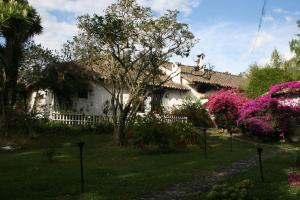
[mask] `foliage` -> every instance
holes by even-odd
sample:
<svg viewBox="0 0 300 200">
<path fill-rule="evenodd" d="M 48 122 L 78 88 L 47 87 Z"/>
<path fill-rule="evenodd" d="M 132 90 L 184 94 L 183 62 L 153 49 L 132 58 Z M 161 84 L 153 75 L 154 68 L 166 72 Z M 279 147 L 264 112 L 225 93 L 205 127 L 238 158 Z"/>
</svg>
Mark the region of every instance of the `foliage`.
<svg viewBox="0 0 300 200">
<path fill-rule="evenodd" d="M 111 87 L 105 87 L 107 91 L 111 94 L 111 106 L 115 129 L 115 142 L 119 145 L 124 145 L 126 138 L 125 131 L 133 122 L 141 102 L 139 100 L 148 96 L 150 92 L 170 79 L 170 77 L 163 78 L 160 66 L 173 55 L 188 56 L 191 48 L 193 47 L 196 41 L 193 34 L 189 31 L 188 25 L 178 21 L 178 11 L 168 11 L 160 17 L 154 16 L 150 9 L 142 6 L 138 5 L 136 0 L 118 0 L 117 3 L 113 4 L 106 9 L 104 16 L 94 15 L 85 15 L 78 18 L 78 22 L 79 34 L 73 38 L 74 40 L 65 45 L 65 49 L 69 56 L 66 58 L 91 67 L 102 74 L 103 80 Z M 125 88 L 129 95 L 125 102 L 123 96 Z"/>
<path fill-rule="evenodd" d="M 29 136 L 48 134 L 52 135 L 55 134 L 68 134 L 73 135 L 80 134 L 83 132 L 99 134 L 109 134 L 113 132 L 113 127 L 112 123 L 108 122 L 103 122 L 98 124 L 90 125 L 82 125 L 72 126 L 66 125 L 62 123 L 50 121 L 46 119 L 42 119 L 38 118 L 33 115 L 23 112 L 17 112 L 12 120 L 14 120 L 14 126 L 8 131 L 12 135 L 31 135 Z"/>
<path fill-rule="evenodd" d="M 235 184 L 234 186 L 229 186 L 226 184 L 222 185 L 218 185 L 214 186 L 207 196 L 207 199 L 212 200 L 249 200 L 254 199 L 250 193 L 249 190 L 255 185 L 249 180 L 244 180 L 240 182 Z"/>
<path fill-rule="evenodd" d="M 254 66 L 251 66 L 250 72 L 248 76 L 249 81 L 246 90 L 247 96 L 250 98 L 255 98 L 260 96 L 267 92 L 270 86 L 290 80 L 288 79 L 290 78 L 286 77 L 285 76 L 286 72 L 284 69 L 271 67 L 267 66 L 268 67 L 260 67 L 256 65 L 252 65 Z"/>
<path fill-rule="evenodd" d="M 0 117 L 0 128 L 7 136 L 7 131 L 12 124 L 8 123 L 10 122 L 9 118 L 13 115 L 14 110 L 17 99 L 17 82 L 19 75 L 19 70 L 23 56 L 23 50 L 24 44 L 28 41 L 35 35 L 39 34 L 42 30 L 40 17 L 34 8 L 28 4 L 27 0 L 5 0 L 0 2 L 0 10 L 1 14 L 0 19 L 0 40 L 3 41 L 0 45 L 0 76 L 1 74 L 0 103 L 1 108 Z"/>
<path fill-rule="evenodd" d="M 164 151 L 168 151 L 184 147 L 188 144 L 198 144 L 200 139 L 200 135 L 198 131 L 191 124 L 187 123 L 182 123 L 178 122 L 170 124 L 165 122 L 161 119 L 153 114 L 148 115 L 137 119 L 137 121 L 132 131 L 131 139 L 134 145 L 143 148 L 148 145 L 157 146 L 159 150 Z"/>
<path fill-rule="evenodd" d="M 262 66 L 255 64 L 250 67 L 250 71 L 248 74 L 249 83 L 246 89 L 247 96 L 251 98 L 256 98 L 266 93 L 271 86 L 279 83 L 300 80 L 300 39 L 293 39 L 290 43 L 290 50 L 294 56 L 288 60 L 284 60 L 276 49 L 272 53 L 270 62 Z M 298 24 L 299 27 L 299 21 Z"/>
<path fill-rule="evenodd" d="M 173 109 L 171 113 L 172 115 L 183 116 L 187 117 L 190 123 L 192 123 L 194 126 L 199 127 L 208 128 L 213 126 L 212 120 L 211 119 L 207 111 L 203 106 L 200 100 L 193 101 L 192 99 L 185 99 L 185 100 L 180 106 Z"/>
<path fill-rule="evenodd" d="M 268 93 L 254 100 L 248 102 L 241 111 L 239 116 L 238 123 L 247 130 L 255 134 L 262 135 L 269 135 L 276 134 L 282 136 L 287 135 L 289 130 L 288 129 L 289 123 L 292 119 L 300 116 L 300 108 L 298 104 L 295 104 L 293 100 L 288 97 L 282 96 L 278 96 L 279 92 L 291 93 L 295 90 L 298 90 L 300 87 L 300 81 L 293 81 L 295 82 L 290 82 L 278 84 L 273 86 L 269 89 Z"/>
<path fill-rule="evenodd" d="M 300 184 L 300 174 L 298 173 L 289 173 L 288 177 L 288 181 L 290 185 L 295 186 L 299 186 Z"/>
<path fill-rule="evenodd" d="M 208 106 L 209 114 L 213 115 L 215 121 L 218 126 L 218 127 L 225 128 L 229 130 L 236 126 L 236 121 L 238 120 L 239 114 L 240 111 L 243 107 L 248 101 L 248 99 L 242 95 L 239 91 L 235 90 L 222 90 L 218 92 L 217 92 L 209 97 L 208 102 Z"/>
</svg>

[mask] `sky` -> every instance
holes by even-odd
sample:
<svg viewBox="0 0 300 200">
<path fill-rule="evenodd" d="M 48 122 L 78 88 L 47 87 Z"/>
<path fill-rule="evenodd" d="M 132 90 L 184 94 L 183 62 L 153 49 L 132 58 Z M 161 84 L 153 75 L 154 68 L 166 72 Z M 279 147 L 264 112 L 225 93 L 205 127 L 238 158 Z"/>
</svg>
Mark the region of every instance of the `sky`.
<svg viewBox="0 0 300 200">
<path fill-rule="evenodd" d="M 154 15 L 158 16 L 162 14 L 167 10 L 172 10 L 176 9 L 180 11 L 180 21 L 188 24 L 190 29 L 199 41 L 192 50 L 190 56 L 186 58 L 174 57 L 170 61 L 180 62 L 188 65 L 195 65 L 196 54 L 205 53 L 205 62 L 214 66 L 215 70 L 237 74 L 246 71 L 252 63 L 264 64 L 268 62 L 272 51 L 276 48 L 284 58 L 288 59 L 293 56 L 289 50 L 289 41 L 294 38 L 300 33 L 300 29 L 296 25 L 297 20 L 300 20 L 300 0 L 267 0 L 266 8 L 260 33 L 258 30 L 258 25 L 263 4 L 263 0 L 137 0 L 139 4 L 149 7 L 152 9 Z M 44 30 L 42 34 L 35 37 L 36 42 L 41 44 L 46 48 L 59 50 L 66 41 L 71 39 L 77 33 L 76 22 L 77 17 L 84 14 L 91 14 L 96 13 L 101 15 L 110 4 L 116 2 L 116 0 L 29 0 L 29 3 L 38 11 L 42 18 L 42 23 Z"/>
</svg>

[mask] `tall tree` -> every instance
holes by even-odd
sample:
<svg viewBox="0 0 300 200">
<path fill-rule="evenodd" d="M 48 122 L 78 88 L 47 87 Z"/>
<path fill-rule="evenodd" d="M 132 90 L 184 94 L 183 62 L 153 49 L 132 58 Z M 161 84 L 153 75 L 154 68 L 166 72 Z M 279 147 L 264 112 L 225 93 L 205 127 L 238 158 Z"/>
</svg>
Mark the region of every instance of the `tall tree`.
<svg viewBox="0 0 300 200">
<path fill-rule="evenodd" d="M 298 80 L 300 79 L 300 38 L 294 39 L 290 42 L 290 51 L 295 55 L 290 59 L 285 61 L 276 49 L 272 53 L 270 62 L 263 66 L 259 66 L 256 64 L 250 66 L 250 69 L 248 74 L 249 82 L 246 91 L 249 98 L 255 98 L 267 92 L 271 86 L 279 83 Z M 300 21 L 298 21 L 298 26 L 300 29 Z"/>
<path fill-rule="evenodd" d="M 115 142 L 119 145 L 123 145 L 126 140 L 126 129 L 134 119 L 138 109 L 140 100 L 146 98 L 149 90 L 154 90 L 167 81 L 171 77 L 163 77 L 163 72 L 159 67 L 173 55 L 188 56 L 191 49 L 196 41 L 193 34 L 189 30 L 187 24 L 181 23 L 177 21 L 178 11 L 169 11 L 160 17 L 154 17 L 150 9 L 138 5 L 136 0 L 119 0 L 116 4 L 112 4 L 105 12 L 105 16 L 93 15 L 85 15 L 78 18 L 78 27 L 80 32 L 73 40 L 66 45 L 67 49 L 71 51 L 69 58 L 85 65 L 89 66 L 102 74 L 102 80 L 104 80 L 104 86 L 111 96 L 111 103 L 115 133 Z M 128 97 L 125 100 L 124 93 L 128 93 Z"/>
<path fill-rule="evenodd" d="M 0 48 L 1 64 L 2 79 L 3 85 L 1 90 L 1 94 L 3 107 L 2 109 L 7 108 L 7 113 L 11 113 L 11 112 L 15 105 L 16 101 L 16 91 L 18 75 L 20 64 L 22 58 L 23 46 L 27 41 L 35 35 L 41 33 L 42 29 L 40 16 L 39 16 L 34 8 L 30 6 L 26 0 L 2 0 L 0 3 L 0 37 L 2 41 Z M 1 118 L 2 123 L 3 122 L 3 118 Z"/>
</svg>

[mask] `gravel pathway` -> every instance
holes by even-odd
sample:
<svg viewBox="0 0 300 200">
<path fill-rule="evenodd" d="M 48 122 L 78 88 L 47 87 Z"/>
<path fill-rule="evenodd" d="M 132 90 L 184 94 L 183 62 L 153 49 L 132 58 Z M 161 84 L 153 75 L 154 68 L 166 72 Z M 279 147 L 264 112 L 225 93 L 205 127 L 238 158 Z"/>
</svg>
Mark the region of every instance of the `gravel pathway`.
<svg viewBox="0 0 300 200">
<path fill-rule="evenodd" d="M 250 157 L 251 158 L 242 160 L 232 163 L 230 166 L 222 168 L 210 173 L 206 176 L 198 177 L 188 182 L 179 183 L 172 186 L 163 191 L 152 193 L 146 194 L 133 200 L 180 200 L 187 199 L 208 191 L 213 185 L 222 183 L 224 181 L 229 177 L 236 174 L 246 170 L 247 169 L 258 165 L 258 155 Z M 271 158 L 283 150 L 276 150 L 269 153 L 263 154 L 262 160 L 266 160 Z"/>
</svg>

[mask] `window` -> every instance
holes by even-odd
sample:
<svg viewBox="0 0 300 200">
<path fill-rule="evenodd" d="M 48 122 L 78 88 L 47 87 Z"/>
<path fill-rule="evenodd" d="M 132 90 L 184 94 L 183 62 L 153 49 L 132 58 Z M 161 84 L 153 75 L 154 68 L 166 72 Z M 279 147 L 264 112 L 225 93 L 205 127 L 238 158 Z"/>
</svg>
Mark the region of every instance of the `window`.
<svg viewBox="0 0 300 200">
<path fill-rule="evenodd" d="M 159 113 L 161 110 L 162 106 L 162 102 L 163 96 L 165 92 L 165 90 L 160 89 L 158 90 L 153 91 L 153 92 L 151 96 L 151 111 L 157 113 Z"/>
<path fill-rule="evenodd" d="M 197 91 L 201 93 L 205 93 L 219 89 L 218 88 L 218 87 L 211 84 L 208 84 L 202 83 L 197 86 Z"/>
<path fill-rule="evenodd" d="M 143 100 L 141 100 L 138 110 L 138 112 L 143 113 L 145 112 L 145 101 Z"/>
</svg>

